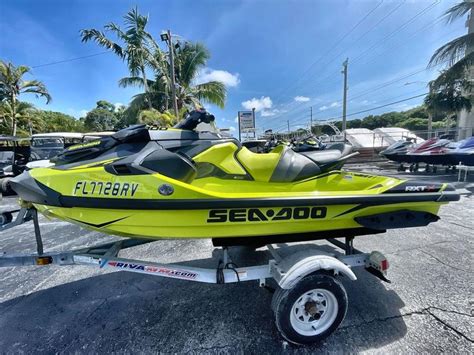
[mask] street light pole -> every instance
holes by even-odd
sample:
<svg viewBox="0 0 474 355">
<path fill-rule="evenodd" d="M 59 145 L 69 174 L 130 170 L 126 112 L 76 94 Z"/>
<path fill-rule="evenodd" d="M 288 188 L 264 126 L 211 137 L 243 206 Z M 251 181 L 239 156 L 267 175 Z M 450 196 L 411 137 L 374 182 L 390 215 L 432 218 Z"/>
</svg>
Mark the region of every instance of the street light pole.
<svg viewBox="0 0 474 355">
<path fill-rule="evenodd" d="M 174 63 L 174 49 L 172 39 L 171 31 L 169 30 L 167 31 L 168 37 L 169 56 L 170 64 L 170 71 L 172 90 L 172 96 L 173 106 L 174 112 L 176 119 L 179 119 L 178 114 L 178 110 L 176 94 L 175 74 Z"/>
<path fill-rule="evenodd" d="M 312 105 L 310 108 L 310 131 L 312 135 L 313 131 L 312 133 L 313 120 L 313 114 Z"/>
<path fill-rule="evenodd" d="M 343 133 L 346 129 L 346 125 L 347 101 L 347 84 L 348 64 L 348 57 L 343 63 L 343 68 L 342 73 L 344 77 L 343 99 L 342 129 Z"/>
</svg>

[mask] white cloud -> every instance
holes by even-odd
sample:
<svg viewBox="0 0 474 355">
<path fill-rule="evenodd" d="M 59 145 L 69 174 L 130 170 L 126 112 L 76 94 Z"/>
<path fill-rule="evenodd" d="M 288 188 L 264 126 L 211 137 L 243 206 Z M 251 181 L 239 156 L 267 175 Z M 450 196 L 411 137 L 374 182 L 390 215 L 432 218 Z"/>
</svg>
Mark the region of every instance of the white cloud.
<svg viewBox="0 0 474 355">
<path fill-rule="evenodd" d="M 238 123 L 238 116 L 236 116 L 234 120 L 235 123 Z"/>
<path fill-rule="evenodd" d="M 237 87 L 240 82 L 239 74 L 237 73 L 233 74 L 227 71 L 223 70 L 214 70 L 210 68 L 204 68 L 199 74 L 196 80 L 196 84 L 199 84 L 211 81 L 218 81 L 224 83 L 228 87 Z"/>
<path fill-rule="evenodd" d="M 320 111 L 324 111 L 330 108 L 340 107 L 340 103 L 336 101 L 334 102 L 329 105 L 325 105 L 320 107 L 319 109 Z"/>
<path fill-rule="evenodd" d="M 282 111 L 278 110 L 279 109 L 271 109 L 269 110 L 262 110 L 261 112 L 261 116 L 264 117 L 269 117 L 274 116 Z"/>
<path fill-rule="evenodd" d="M 234 126 L 230 126 L 229 129 L 230 132 L 232 132 L 236 131 L 236 128 Z"/>
<path fill-rule="evenodd" d="M 306 102 L 310 100 L 310 98 L 309 97 L 301 96 L 296 96 L 295 98 L 294 96 L 294 101 L 299 102 Z"/>
<path fill-rule="evenodd" d="M 272 108 L 273 103 L 270 97 L 266 97 L 262 96 L 260 99 L 256 98 L 253 98 L 249 100 L 242 102 L 242 105 L 245 109 L 250 110 L 254 108 L 256 112 L 259 112 L 268 109 Z"/>
</svg>

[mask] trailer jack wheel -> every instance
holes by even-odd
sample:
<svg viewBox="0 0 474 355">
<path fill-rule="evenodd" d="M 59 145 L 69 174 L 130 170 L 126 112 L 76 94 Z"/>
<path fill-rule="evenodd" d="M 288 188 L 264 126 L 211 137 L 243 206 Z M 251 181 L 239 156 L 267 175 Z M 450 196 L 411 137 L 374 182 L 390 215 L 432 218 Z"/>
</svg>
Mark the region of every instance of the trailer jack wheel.
<svg viewBox="0 0 474 355">
<path fill-rule="evenodd" d="M 345 316 L 348 306 L 347 294 L 342 284 L 333 276 L 318 274 L 311 274 L 300 281 L 291 289 L 278 289 L 273 296 L 272 305 L 275 315 L 275 319 L 277 327 L 284 338 L 290 342 L 297 344 L 309 344 L 321 341 L 334 332 L 343 320 Z"/>
</svg>

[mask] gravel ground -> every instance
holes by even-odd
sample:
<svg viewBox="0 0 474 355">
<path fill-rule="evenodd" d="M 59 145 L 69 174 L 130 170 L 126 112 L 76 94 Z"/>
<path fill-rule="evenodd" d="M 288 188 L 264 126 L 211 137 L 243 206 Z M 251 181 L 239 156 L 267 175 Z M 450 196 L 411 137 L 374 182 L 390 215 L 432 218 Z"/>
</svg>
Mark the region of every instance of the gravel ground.
<svg viewBox="0 0 474 355">
<path fill-rule="evenodd" d="M 363 251 L 378 250 L 387 256 L 391 265 L 389 274 L 392 284 L 384 283 L 361 269 L 356 271 L 358 282 L 343 280 L 349 299 L 349 311 L 341 327 L 325 341 L 312 347 L 298 347 L 285 343 L 277 331 L 270 306 L 271 294 L 253 282 L 228 285 L 208 285 L 123 272 L 106 272 L 83 266 L 60 266 L 5 268 L 0 270 L 0 353 L 47 353 L 152 352 L 175 353 L 198 352 L 214 353 L 349 352 L 380 352 L 473 353 L 473 269 L 474 183 L 456 184 L 463 194 L 461 201 L 442 208 L 440 221 L 423 228 L 392 230 L 384 234 L 358 237 L 354 245 Z M 215 267 L 216 255 L 209 240 L 188 240 L 151 243 L 125 251 L 123 255 L 127 257 Z M 115 238 L 83 230 L 67 223 L 42 219 L 41 223 L 46 250 L 58 251 L 109 241 Z M 35 251 L 32 225 L 24 225 L 0 234 L 0 251 L 7 253 Z M 350 165 L 350 169 L 390 174 L 389 166 Z M 453 182 L 453 175 L 425 175 L 418 173 L 417 178 Z M 5 210 L 15 205 L 14 199 L 5 198 L 0 205 Z M 262 248 L 254 257 L 259 258 L 265 252 Z M 241 250 L 233 249 L 230 254 L 235 256 Z"/>
</svg>

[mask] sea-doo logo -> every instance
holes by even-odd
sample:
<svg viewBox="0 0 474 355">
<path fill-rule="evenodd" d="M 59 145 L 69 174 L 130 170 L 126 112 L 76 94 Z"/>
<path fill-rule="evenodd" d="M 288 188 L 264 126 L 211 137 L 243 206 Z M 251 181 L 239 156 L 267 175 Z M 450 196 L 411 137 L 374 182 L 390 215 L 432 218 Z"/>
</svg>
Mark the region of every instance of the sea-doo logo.
<svg viewBox="0 0 474 355">
<path fill-rule="evenodd" d="M 406 192 L 427 192 L 434 191 L 436 190 L 436 186 L 432 185 L 426 186 L 428 185 L 417 185 L 419 186 L 414 185 L 412 186 L 406 186 L 405 189 Z"/>
<path fill-rule="evenodd" d="M 196 273 L 182 270 L 172 269 L 147 265 L 130 263 L 111 261 L 110 260 L 107 264 L 112 267 L 131 270 L 142 271 L 148 273 L 156 273 L 171 277 L 178 278 L 194 279 L 199 275 Z"/>
<path fill-rule="evenodd" d="M 133 197 L 135 194 L 140 184 L 134 183 L 118 183 L 107 182 L 85 181 L 77 181 L 75 185 L 73 195 L 94 195 L 117 196 L 126 196 Z"/>
<path fill-rule="evenodd" d="M 315 219 L 321 219 L 326 217 L 327 211 L 327 207 L 297 207 L 293 208 L 288 207 L 277 210 L 271 209 L 266 210 L 265 212 L 257 208 L 245 209 L 215 209 L 209 211 L 209 217 L 207 220 L 208 223 L 239 222 L 248 222 L 271 221 L 288 220 L 292 219 L 296 220 Z"/>
<path fill-rule="evenodd" d="M 87 148 L 93 147 L 101 144 L 101 141 L 99 140 L 95 140 L 90 142 L 81 144 L 77 144 L 69 147 L 67 150 L 70 151 Z"/>
</svg>

